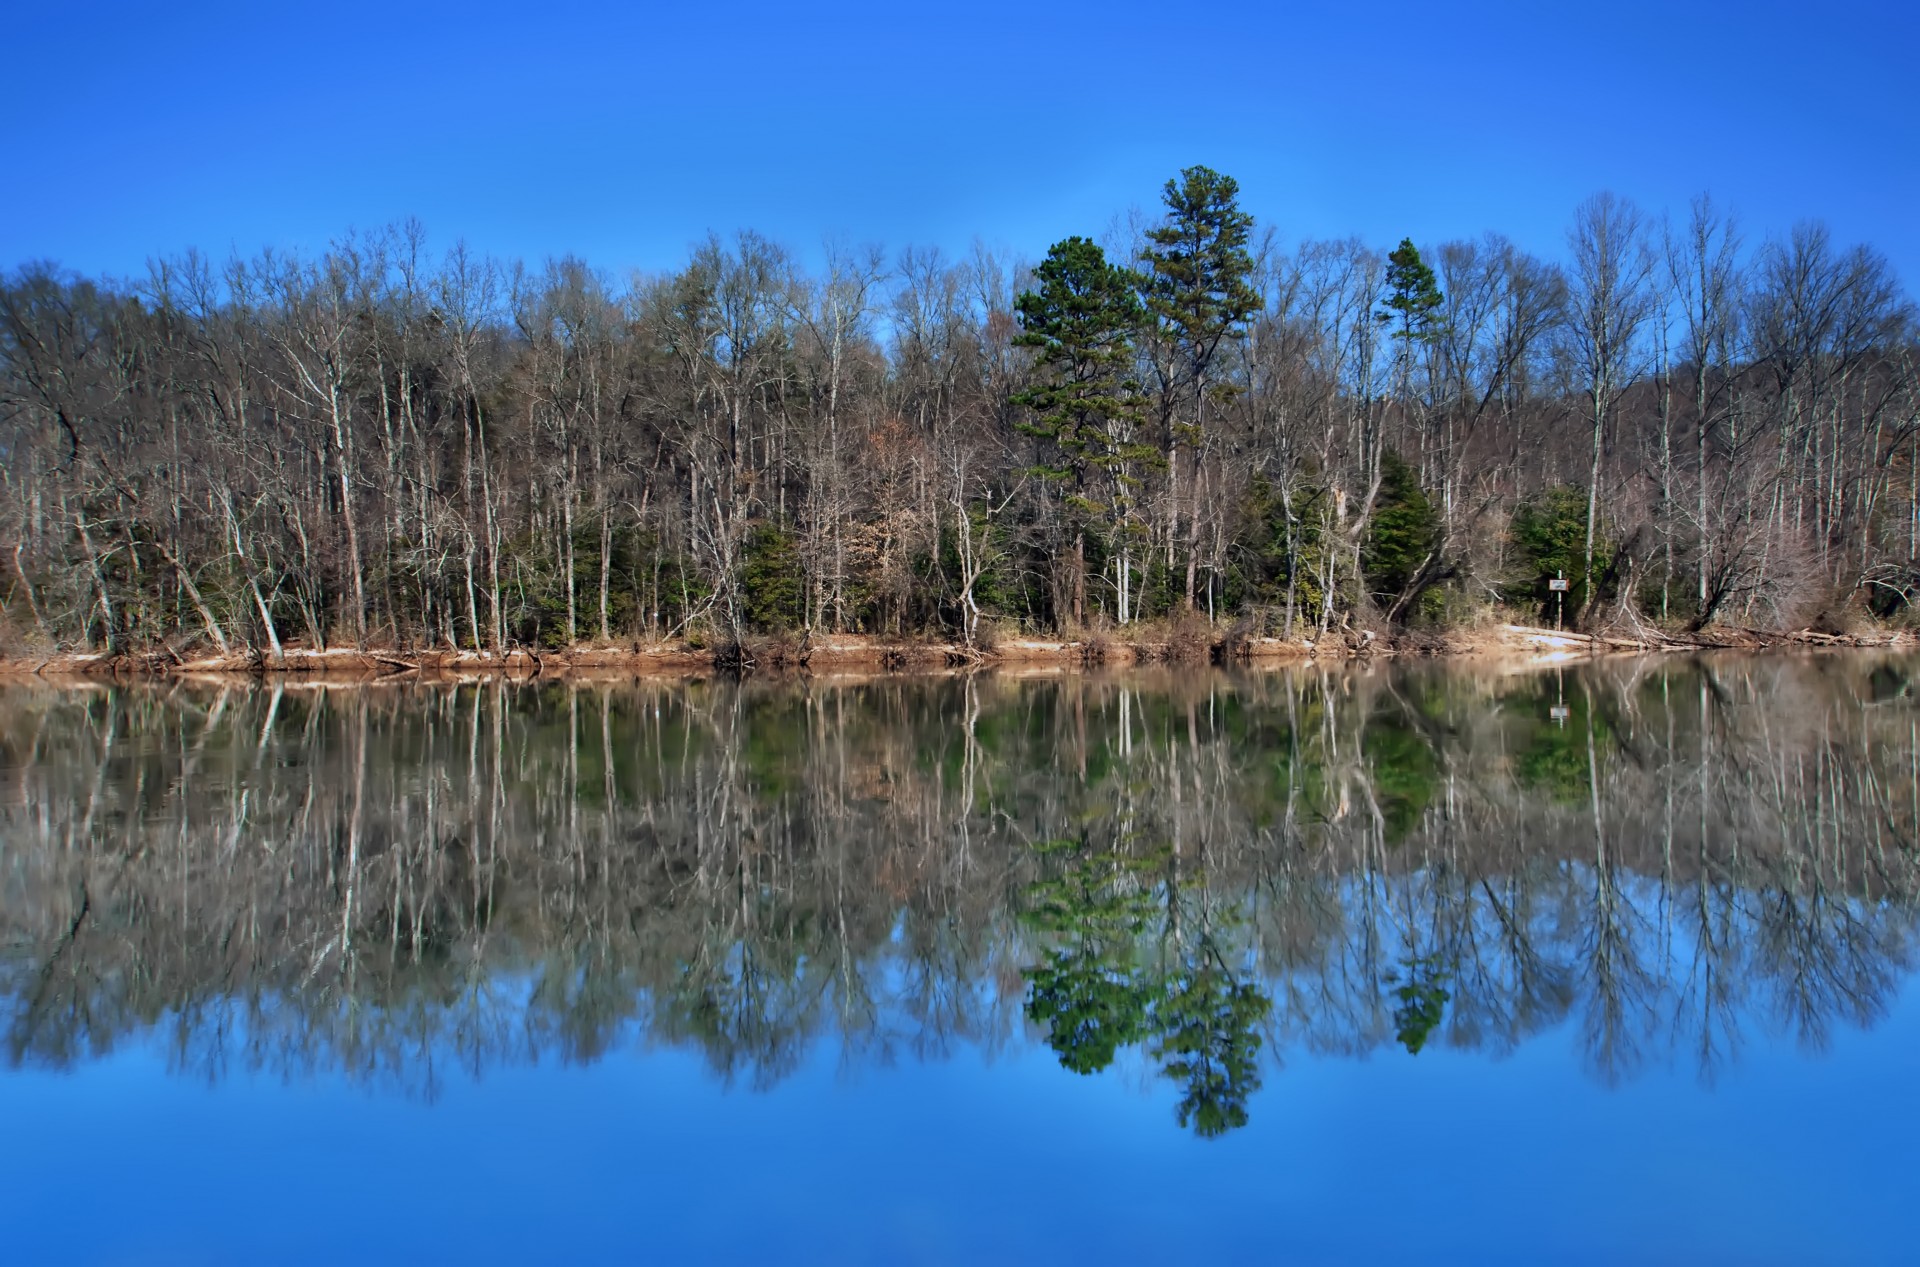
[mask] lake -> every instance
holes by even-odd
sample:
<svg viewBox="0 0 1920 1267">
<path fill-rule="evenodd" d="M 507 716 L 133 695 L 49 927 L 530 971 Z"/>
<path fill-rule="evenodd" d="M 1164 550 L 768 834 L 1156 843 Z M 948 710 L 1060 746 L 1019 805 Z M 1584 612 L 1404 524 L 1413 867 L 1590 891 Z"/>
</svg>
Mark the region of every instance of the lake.
<svg viewBox="0 0 1920 1267">
<path fill-rule="evenodd" d="M 9 1263 L 1349 1261 L 1859 1263 L 1920 1261 L 1908 1207 L 1919 1174 L 1920 660 L 1851 655 L 1623 660 L 1523 671 L 1417 662 L 1286 670 L 669 682 L 23 685 L 0 687 L 0 1259 Z"/>
</svg>

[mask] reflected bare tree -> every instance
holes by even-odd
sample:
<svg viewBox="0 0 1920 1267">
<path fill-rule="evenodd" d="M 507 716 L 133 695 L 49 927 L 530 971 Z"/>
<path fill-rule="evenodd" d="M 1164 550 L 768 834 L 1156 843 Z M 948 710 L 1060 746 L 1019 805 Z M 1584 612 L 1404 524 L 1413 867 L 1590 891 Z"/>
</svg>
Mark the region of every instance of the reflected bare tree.
<svg viewBox="0 0 1920 1267">
<path fill-rule="evenodd" d="M 847 1069 L 1041 1040 L 1077 1072 L 1105 1069 L 1131 1048 L 1179 1085 L 1179 1118 L 1204 1134 L 1233 1128 L 1289 1052 L 1507 1051 L 1565 1023 L 1600 1080 L 1680 1057 L 1708 1079 L 1761 1035 L 1821 1048 L 1839 1028 L 1874 1025 L 1915 965 L 1920 718 L 1899 661 L 1861 658 L 1597 663 L 1557 674 L 1474 674 L 1410 664 L 1258 675 L 440 684 L 8 688 L 0 697 L 0 987 L 10 1062 L 68 1068 L 137 1042 L 162 1047 L 183 1075 L 336 1073 L 430 1097 L 446 1078 L 545 1056 L 580 1062 L 660 1043 L 698 1052 L 720 1079 L 766 1088 L 831 1044 Z"/>
</svg>

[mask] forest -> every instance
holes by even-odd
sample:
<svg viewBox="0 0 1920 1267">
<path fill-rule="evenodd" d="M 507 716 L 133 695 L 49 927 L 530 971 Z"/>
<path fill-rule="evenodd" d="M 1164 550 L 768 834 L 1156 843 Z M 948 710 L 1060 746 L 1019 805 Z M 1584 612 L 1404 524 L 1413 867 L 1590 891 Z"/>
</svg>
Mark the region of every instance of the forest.
<svg viewBox="0 0 1920 1267">
<path fill-rule="evenodd" d="M 817 268 L 753 231 L 708 237 L 676 272 L 617 277 L 572 257 L 530 266 L 432 246 L 417 223 L 344 236 L 320 254 L 158 258 L 140 280 L 85 278 L 30 262 L 0 281 L 0 652 L 281 654 L 290 647 L 508 649 L 677 643 L 699 648 L 819 631 L 990 645 L 1006 634 L 1107 634 L 1191 622 L 1290 639 L 1468 627 L 1491 618 L 1552 619 L 1548 579 L 1566 577 L 1565 618 L 1581 629 L 1826 628 L 1904 619 L 1920 581 L 1920 396 L 1912 305 L 1884 257 L 1812 223 L 1758 236 L 1704 195 L 1682 213 L 1656 215 L 1605 192 L 1575 207 L 1563 249 L 1540 256 L 1499 235 L 1440 243 L 1283 240 L 1284 223 L 1256 221 L 1231 177 L 1197 165 L 1167 181 L 1155 210 L 1055 244 L 1037 264 L 993 253 L 828 245 Z"/>
</svg>

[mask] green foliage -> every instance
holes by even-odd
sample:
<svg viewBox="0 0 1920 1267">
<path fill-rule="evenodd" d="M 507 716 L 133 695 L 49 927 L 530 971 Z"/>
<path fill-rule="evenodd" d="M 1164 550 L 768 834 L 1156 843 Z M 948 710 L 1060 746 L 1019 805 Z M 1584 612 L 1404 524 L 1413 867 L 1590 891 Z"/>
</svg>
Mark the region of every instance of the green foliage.
<svg viewBox="0 0 1920 1267">
<path fill-rule="evenodd" d="M 677 626 L 708 597 L 709 585 L 692 562 L 664 547 L 655 533 L 637 530 L 629 522 L 609 534 L 608 599 L 608 630 L 616 636 L 664 631 Z M 566 571 L 551 543 L 530 534 L 509 540 L 506 554 L 513 560 L 504 589 L 506 633 L 511 642 L 557 648 L 567 643 Z M 574 535 L 574 636 L 589 639 L 598 634 L 601 539 L 597 525 L 581 526 Z M 463 641 L 471 641 L 472 633 L 464 595 L 455 594 L 456 627 Z M 483 640 L 488 617 L 483 598 L 478 598 Z M 396 583 L 403 585 L 413 581 L 405 572 L 397 572 Z M 381 568 L 370 570 L 372 581 L 384 581 Z M 276 610 L 284 634 L 290 617 Z"/>
<path fill-rule="evenodd" d="M 1405 239 L 1389 256 L 1386 277 L 1388 296 L 1384 302 L 1387 311 L 1378 313 L 1376 318 L 1383 326 L 1398 321 L 1399 328 L 1393 331 L 1393 337 L 1406 343 L 1431 342 L 1440 334 L 1435 317 L 1445 301 L 1433 270 L 1426 264 L 1410 239 Z"/>
<path fill-rule="evenodd" d="M 1522 703 L 1517 713 L 1526 720 L 1519 733 L 1510 738 L 1515 778 L 1521 785 L 1564 805 L 1584 805 L 1591 795 L 1595 767 L 1614 746 L 1614 733 L 1607 720 L 1594 709 L 1592 699 L 1585 690 L 1564 696 L 1557 681 L 1550 685 L 1543 681 L 1517 698 Z M 1548 715 L 1554 706 L 1564 706 L 1568 711 L 1566 718 L 1552 719 Z"/>
<path fill-rule="evenodd" d="M 1432 747 L 1416 730 L 1388 718 L 1370 722 L 1363 735 L 1363 750 L 1373 777 L 1374 790 L 1384 821 L 1385 837 L 1390 844 L 1403 839 L 1417 824 L 1439 788 L 1439 768 Z"/>
<path fill-rule="evenodd" d="M 1065 1068 L 1084 1075 L 1108 1067 L 1123 1046 L 1144 1042 L 1163 1075 L 1183 1086 L 1176 1112 L 1179 1123 L 1209 1138 L 1246 1123 L 1248 1098 L 1259 1085 L 1257 1024 L 1270 1012 L 1270 1000 L 1255 983 L 1231 973 L 1217 946 L 1205 932 L 1176 944 L 1173 960 L 1151 970 L 1140 946 L 1155 906 L 1152 884 L 1157 867 L 1171 856 L 1163 850 L 1143 857 L 1096 847 L 1083 839 L 1045 842 L 1035 847 L 1046 875 L 1028 888 L 1027 924 L 1050 935 L 1053 943 L 1040 962 L 1024 971 L 1028 982 L 1027 1017 L 1047 1027 L 1048 1041 Z M 1158 896 L 1174 905 L 1186 900 L 1185 886 L 1169 882 L 1158 887 Z M 1089 781 L 1100 780 L 1089 761 Z"/>
<path fill-rule="evenodd" d="M 636 534 L 631 575 L 627 579 L 634 593 L 636 609 L 643 607 L 648 629 L 661 631 L 681 627 L 690 613 L 698 608 L 708 597 L 711 586 L 689 560 L 663 547 L 654 533 Z M 688 631 L 689 639 L 697 636 L 696 631 Z"/>
<path fill-rule="evenodd" d="M 1006 529 L 989 515 L 985 502 L 973 502 L 966 510 L 976 554 L 991 561 L 975 580 L 973 589 L 974 599 L 984 613 L 1016 612 L 1021 604 L 1016 580 L 1010 575 L 1006 555 Z M 943 516 L 939 528 L 936 556 L 925 558 L 916 573 L 939 583 L 935 588 L 943 596 L 940 617 L 950 628 L 964 629 L 965 615 L 959 600 L 964 575 L 957 524 Z"/>
<path fill-rule="evenodd" d="M 1138 442 L 1134 434 L 1141 420 L 1136 383 L 1132 380 L 1133 338 L 1145 315 L 1135 292 L 1135 278 L 1126 270 L 1108 263 L 1099 245 L 1077 235 L 1056 243 L 1035 273 L 1040 288 L 1021 293 L 1015 304 L 1021 328 L 1013 343 L 1036 350 L 1036 382 L 1013 399 L 1031 415 L 1018 428 L 1049 443 L 1052 459 L 1035 470 L 1041 477 L 1069 485 L 1068 503 L 1084 517 L 1121 516 L 1129 488 L 1136 482 L 1127 467 L 1158 462 L 1157 450 Z"/>
<path fill-rule="evenodd" d="M 1151 619 L 1166 616 L 1175 610 L 1182 598 L 1183 574 L 1168 567 L 1164 554 L 1145 561 L 1145 575 L 1138 598 L 1140 618 Z"/>
<path fill-rule="evenodd" d="M 1136 959 L 1134 943 L 1145 927 L 1151 908 L 1138 882 L 1146 865 L 1138 860 L 1090 849 L 1084 841 L 1057 841 L 1035 846 L 1042 856 L 1061 860 L 1060 873 L 1030 886 L 1027 923 L 1061 938 L 1040 963 L 1024 971 L 1030 987 L 1026 1012 L 1031 1021 L 1047 1026 L 1049 1043 L 1064 1068 L 1085 1075 L 1110 1065 L 1120 1047 L 1140 1041 L 1147 1033 L 1152 990 Z"/>
<path fill-rule="evenodd" d="M 805 717 L 771 699 L 759 699 L 747 707 L 739 750 L 741 764 L 756 795 L 762 804 L 769 804 L 805 785 L 809 732 Z"/>
<path fill-rule="evenodd" d="M 1407 965 L 1407 980 L 1392 992 L 1398 1003 L 1394 1013 L 1396 1038 L 1410 1055 L 1418 1055 L 1444 1018 L 1445 1005 L 1450 1001 L 1450 994 L 1440 983 L 1445 974 L 1445 966 L 1436 956 L 1414 958 Z"/>
<path fill-rule="evenodd" d="M 1375 600 L 1390 601 L 1405 590 L 1438 547 L 1440 535 L 1439 517 L 1425 491 L 1420 487 L 1416 472 L 1395 452 L 1389 449 L 1383 456 L 1382 480 L 1367 540 L 1362 549 L 1362 567 Z"/>
<path fill-rule="evenodd" d="M 749 532 L 742 555 L 741 576 L 744 616 L 751 626 L 762 631 L 781 632 L 799 627 L 804 621 L 804 587 L 797 546 L 792 536 L 774 525 L 763 523 L 756 526 Z"/>
<path fill-rule="evenodd" d="M 1324 561 L 1321 525 L 1318 517 L 1304 513 L 1318 495 L 1318 490 L 1310 487 L 1294 488 L 1295 522 L 1291 525 L 1292 555 L 1289 551 L 1289 526 L 1280 487 L 1264 476 L 1257 476 L 1250 484 L 1232 518 L 1234 533 L 1230 544 L 1223 593 L 1227 610 L 1239 610 L 1251 605 L 1276 607 L 1284 603 L 1291 568 L 1296 615 L 1316 610 L 1321 601 L 1318 566 Z"/>
<path fill-rule="evenodd" d="M 1237 181 L 1202 165 L 1186 168 L 1162 189 L 1168 219 L 1147 233 L 1150 244 L 1140 257 L 1148 269 L 1142 283 L 1147 310 L 1178 352 L 1184 381 L 1199 385 L 1222 341 L 1240 329 L 1259 308 L 1262 299 L 1251 283 L 1253 262 L 1247 249 L 1254 217 L 1239 208 Z"/>
<path fill-rule="evenodd" d="M 1573 485 L 1558 485 L 1522 502 L 1515 510 L 1508 533 L 1515 550 L 1507 593 L 1510 601 L 1533 600 L 1549 611 L 1553 603 L 1546 581 L 1561 572 L 1571 581 L 1564 601 L 1569 615 L 1586 603 L 1584 572 L 1587 512 L 1587 491 Z M 1595 541 L 1594 574 L 1601 577 L 1611 565 L 1614 547 L 1602 532 Z"/>
<path fill-rule="evenodd" d="M 1257 1060 L 1261 1039 L 1256 1027 L 1271 1011 L 1271 1000 L 1252 983 L 1231 977 L 1218 962 L 1203 959 L 1194 970 L 1174 976 L 1154 1013 L 1158 1037 L 1150 1053 L 1162 1063 L 1162 1075 L 1183 1085 L 1183 1092 L 1176 1106 L 1176 1120 L 1203 1138 L 1214 1138 L 1247 1123 L 1247 1101 L 1260 1084 Z"/>
</svg>

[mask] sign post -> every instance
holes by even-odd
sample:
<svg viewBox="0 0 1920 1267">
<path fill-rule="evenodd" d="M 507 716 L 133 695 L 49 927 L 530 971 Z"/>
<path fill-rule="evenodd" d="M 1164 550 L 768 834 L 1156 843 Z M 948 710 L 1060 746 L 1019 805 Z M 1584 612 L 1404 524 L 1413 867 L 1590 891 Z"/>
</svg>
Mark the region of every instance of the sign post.
<svg viewBox="0 0 1920 1267">
<path fill-rule="evenodd" d="M 1557 577 L 1549 580 L 1549 590 L 1554 594 L 1556 601 L 1556 632 L 1562 631 L 1563 625 L 1563 617 L 1564 597 L 1569 588 L 1569 583 L 1562 570 Z"/>
</svg>

